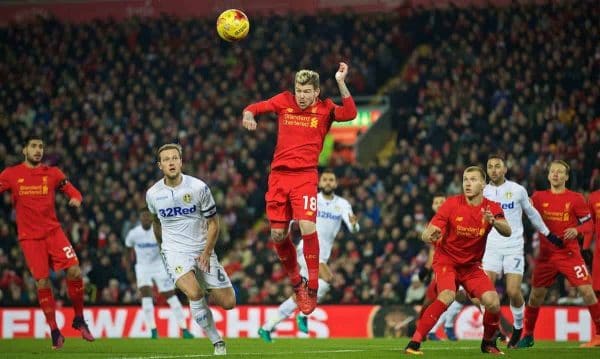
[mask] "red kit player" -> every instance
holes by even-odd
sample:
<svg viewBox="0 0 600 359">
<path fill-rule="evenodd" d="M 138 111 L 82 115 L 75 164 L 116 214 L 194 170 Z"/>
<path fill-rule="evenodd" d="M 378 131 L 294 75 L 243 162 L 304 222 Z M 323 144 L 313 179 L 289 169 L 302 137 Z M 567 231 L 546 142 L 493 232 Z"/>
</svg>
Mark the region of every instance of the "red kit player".
<svg viewBox="0 0 600 359">
<path fill-rule="evenodd" d="M 282 264 L 286 270 L 294 287 L 298 306 L 304 314 L 310 314 L 316 306 L 317 300 L 319 262 L 319 246 L 316 230 L 318 166 L 318 157 L 322 149 L 324 138 L 334 121 L 350 121 L 356 117 L 356 106 L 345 83 L 348 67 L 345 63 L 341 63 L 335 76 L 342 98 L 343 106 L 337 106 L 331 99 L 319 100 L 320 86 L 318 73 L 308 70 L 300 70 L 295 77 L 295 94 L 285 91 L 265 101 L 257 102 L 246 107 L 243 112 L 243 126 L 250 131 L 256 130 L 257 126 L 254 116 L 264 113 L 273 112 L 278 114 L 278 129 L 277 142 L 268 181 L 268 191 L 266 195 L 266 211 L 271 227 L 271 239 Z M 308 282 L 300 276 L 295 247 L 289 236 L 288 225 L 292 219 L 298 220 L 303 240 L 305 257 L 308 270 Z"/>
<path fill-rule="evenodd" d="M 531 198 L 534 206 L 538 211 L 551 232 L 555 234 L 561 238 L 548 238 L 540 233 L 540 253 L 536 259 L 535 266 L 532 276 L 532 290 L 525 311 L 524 336 L 517 345 L 518 348 L 526 348 L 534 345 L 533 335 L 540 307 L 543 302 L 548 289 L 554 282 L 558 274 L 562 273 L 572 286 L 576 287 L 587 305 L 596 329 L 596 334 L 589 343 L 581 344 L 586 347 L 600 346 L 600 306 L 592 288 L 590 274 L 581 255 L 577 238 L 579 234 L 589 235 L 594 228 L 589 209 L 582 194 L 565 189 L 570 167 L 566 162 L 557 160 L 550 163 L 548 178 L 550 185 L 550 189 L 545 191 L 535 191 Z"/>
<path fill-rule="evenodd" d="M 43 140 L 37 136 L 30 136 L 24 143 L 23 153 L 25 157 L 24 163 L 7 168 L 0 173 L 0 192 L 11 191 L 15 208 L 19 243 L 33 277 L 36 281 L 39 302 L 51 331 L 53 350 L 63 347 L 64 339 L 59 330 L 55 318 L 55 303 L 49 278 L 51 267 L 54 271 L 66 270 L 68 293 L 74 307 L 75 315 L 72 326 L 81 332 L 82 337 L 89 342 L 94 340 L 83 317 L 83 284 L 78 259 L 57 218 L 55 210 L 55 192 L 59 190 L 69 196 L 69 206 L 80 207 L 82 198 L 81 193 L 69 182 L 60 169 L 40 164 L 45 150 Z"/>
<path fill-rule="evenodd" d="M 463 176 L 463 190 L 464 194 L 450 197 L 443 203 L 426 229 L 422 232 L 422 239 L 426 242 L 436 242 L 436 249 L 433 262 L 433 267 L 437 284 L 437 299 L 426 308 L 419 321 L 415 333 L 405 349 L 405 353 L 419 355 L 424 353 L 420 350 L 421 343 L 442 314 L 455 299 L 456 292 L 458 285 L 462 285 L 471 298 L 479 298 L 486 309 L 483 320 L 484 332 L 481 347 L 482 353 L 503 354 L 496 346 L 495 335 L 498 329 L 500 305 L 498 295 L 493 284 L 482 268 L 481 261 L 484 253 L 488 233 L 494 228 L 503 236 L 510 236 L 511 229 L 506 220 L 499 204 L 483 197 L 483 191 L 486 181 L 485 172 L 480 167 L 472 166 L 465 170 Z"/>
<path fill-rule="evenodd" d="M 584 250 L 588 250 L 593 238 L 595 238 L 595 247 L 593 257 L 592 273 L 593 289 L 596 294 L 596 298 L 600 297 L 600 188 L 600 179 L 596 179 L 596 190 L 590 194 L 588 202 L 590 211 L 594 224 L 594 230 L 593 234 L 589 235 L 586 244 L 584 244 Z"/>
</svg>

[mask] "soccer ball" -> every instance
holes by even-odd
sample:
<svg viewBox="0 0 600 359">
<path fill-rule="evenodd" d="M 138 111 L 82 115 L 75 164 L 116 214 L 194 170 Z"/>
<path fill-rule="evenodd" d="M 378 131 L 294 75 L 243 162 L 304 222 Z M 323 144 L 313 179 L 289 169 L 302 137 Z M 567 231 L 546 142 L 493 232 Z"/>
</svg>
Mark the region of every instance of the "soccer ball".
<svg viewBox="0 0 600 359">
<path fill-rule="evenodd" d="M 245 13 L 237 9 L 229 9 L 221 13 L 218 18 L 216 24 L 218 35 L 224 40 L 230 42 L 238 41 L 243 39 L 249 34 L 250 24 L 248 18 Z"/>
</svg>

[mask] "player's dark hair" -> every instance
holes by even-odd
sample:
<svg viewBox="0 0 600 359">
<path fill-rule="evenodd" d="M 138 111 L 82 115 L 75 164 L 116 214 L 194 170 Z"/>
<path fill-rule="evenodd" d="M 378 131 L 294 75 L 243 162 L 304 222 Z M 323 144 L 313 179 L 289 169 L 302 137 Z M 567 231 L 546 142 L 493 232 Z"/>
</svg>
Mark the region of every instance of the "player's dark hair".
<svg viewBox="0 0 600 359">
<path fill-rule="evenodd" d="M 326 168 L 322 170 L 320 175 L 323 176 L 321 175 L 328 174 L 332 174 L 337 177 L 334 171 L 332 171 L 334 170 L 330 168 Z"/>
<path fill-rule="evenodd" d="M 487 178 L 485 171 L 480 167 L 478 166 L 470 166 L 465 169 L 464 173 L 473 172 L 479 172 L 481 176 L 484 181 L 485 182 Z"/>
<path fill-rule="evenodd" d="M 182 155 L 182 149 L 181 145 L 174 143 L 170 143 L 168 144 L 163 145 L 158 149 L 157 154 L 157 159 L 159 163 L 161 159 L 160 156 L 160 155 L 163 151 L 171 149 L 176 149 L 178 152 L 181 159 Z"/>
<path fill-rule="evenodd" d="M 567 176 L 570 172 L 570 166 L 566 161 L 560 160 L 554 160 L 549 164 L 548 169 L 548 171 L 553 164 L 558 164 L 563 166 L 566 170 Z"/>
<path fill-rule="evenodd" d="M 39 135 L 32 135 L 34 134 L 26 136 L 23 142 L 23 146 L 26 147 L 28 146 L 30 142 L 34 140 L 38 140 L 44 142 L 43 138 Z"/>
<path fill-rule="evenodd" d="M 138 211 L 140 213 L 146 212 L 150 212 L 149 208 L 147 207 L 149 206 L 143 206 L 139 208 Z"/>
<path fill-rule="evenodd" d="M 489 154 L 487 161 L 488 162 L 493 159 L 497 159 L 501 161 L 502 161 L 503 164 L 506 164 L 506 161 L 504 156 L 500 153 L 495 153 L 490 155 Z"/>
<path fill-rule="evenodd" d="M 433 196 L 432 198 L 441 197 L 445 198 L 448 196 L 445 193 L 441 192 L 436 192 Z"/>
</svg>

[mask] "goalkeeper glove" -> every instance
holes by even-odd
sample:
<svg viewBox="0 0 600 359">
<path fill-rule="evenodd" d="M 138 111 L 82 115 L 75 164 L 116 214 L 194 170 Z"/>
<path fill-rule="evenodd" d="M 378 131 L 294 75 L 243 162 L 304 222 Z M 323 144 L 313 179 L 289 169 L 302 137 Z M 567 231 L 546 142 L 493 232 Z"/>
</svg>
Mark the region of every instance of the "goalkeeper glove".
<svg viewBox="0 0 600 359">
<path fill-rule="evenodd" d="M 593 267 L 592 266 L 593 257 L 592 250 L 588 248 L 589 249 L 583 249 L 581 252 L 582 258 L 583 256 L 584 261 L 588 267 L 589 268 Z"/>
<path fill-rule="evenodd" d="M 548 234 L 547 239 L 553 244 L 559 248 L 564 248 L 564 242 L 557 236 L 553 233 L 552 232 Z"/>
<path fill-rule="evenodd" d="M 422 268 L 421 268 L 418 274 L 419 280 L 423 283 L 428 283 L 431 281 L 432 275 L 432 270 L 428 268 L 424 267 Z"/>
</svg>

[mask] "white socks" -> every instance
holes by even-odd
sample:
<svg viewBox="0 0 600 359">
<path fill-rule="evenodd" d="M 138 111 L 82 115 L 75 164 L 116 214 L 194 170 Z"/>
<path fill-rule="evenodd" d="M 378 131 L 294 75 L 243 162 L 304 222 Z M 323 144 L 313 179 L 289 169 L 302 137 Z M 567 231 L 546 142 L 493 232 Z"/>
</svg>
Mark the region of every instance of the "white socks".
<svg viewBox="0 0 600 359">
<path fill-rule="evenodd" d="M 196 301 L 190 301 L 190 307 L 192 315 L 194 319 L 202 328 L 207 336 L 214 345 L 217 342 L 222 341 L 222 337 L 221 337 L 216 329 L 212 313 L 206 302 L 205 297 L 200 300 Z"/>
<path fill-rule="evenodd" d="M 156 329 L 156 326 L 154 310 L 153 298 L 151 297 L 142 297 L 141 304 L 142 302 L 142 308 L 144 317 L 146 321 L 147 326 L 151 329 Z"/>
<path fill-rule="evenodd" d="M 181 329 L 187 329 L 186 320 L 184 312 L 181 304 L 177 296 L 175 295 L 174 295 L 167 299 L 167 301 L 176 320 L 178 324 Z"/>
<path fill-rule="evenodd" d="M 267 331 L 273 331 L 276 326 L 281 322 L 292 315 L 297 308 L 297 304 L 295 302 L 291 296 L 279 306 L 276 317 L 270 319 L 262 328 Z M 317 302 L 321 302 L 322 298 L 327 294 L 330 288 L 330 284 L 322 279 L 318 279 L 319 287 L 317 293 Z M 300 315 L 304 315 L 301 312 Z"/>
<path fill-rule="evenodd" d="M 454 301 L 449 307 L 446 312 L 445 321 L 444 327 L 449 328 L 450 328 L 454 327 L 454 323 L 456 319 L 457 316 L 460 312 L 464 306 L 464 305 L 456 301 Z"/>
<path fill-rule="evenodd" d="M 510 306 L 510 307 L 513 317 L 514 322 L 513 325 L 515 329 L 522 329 L 523 327 L 524 309 L 525 305 L 524 304 L 520 307 L 515 307 L 511 305 Z"/>
</svg>

